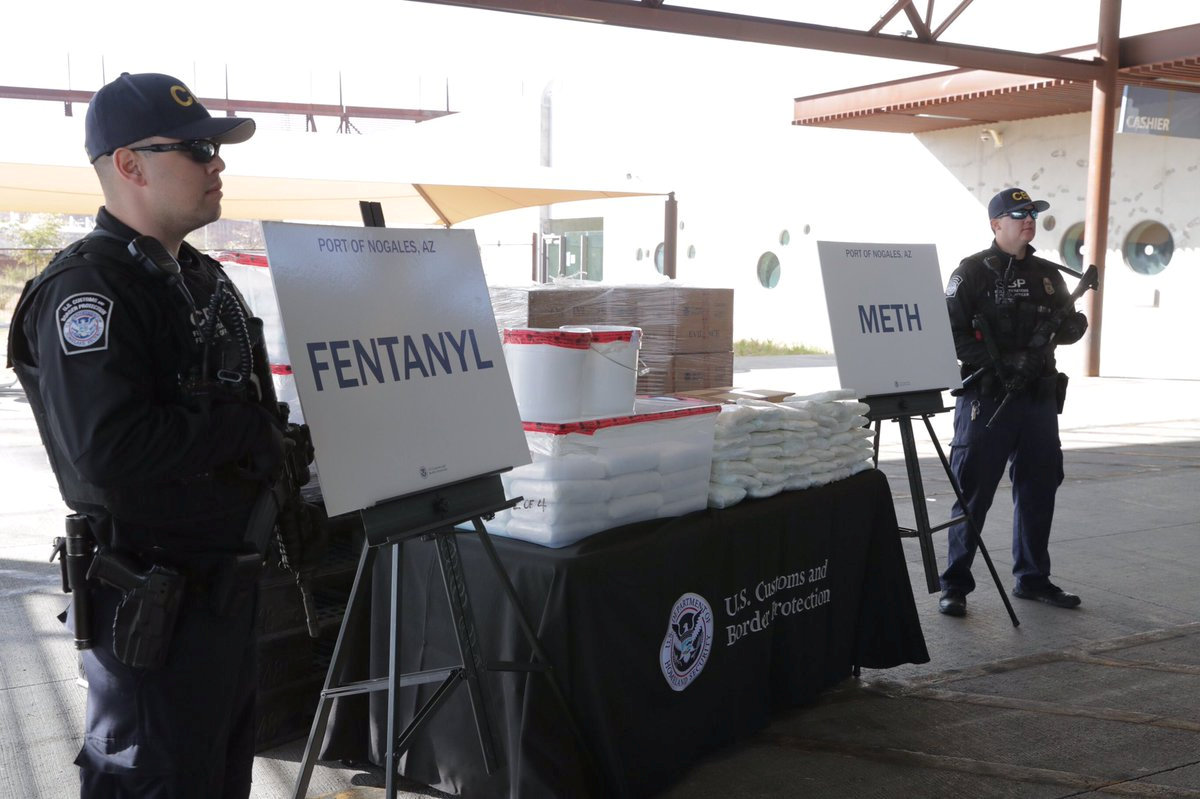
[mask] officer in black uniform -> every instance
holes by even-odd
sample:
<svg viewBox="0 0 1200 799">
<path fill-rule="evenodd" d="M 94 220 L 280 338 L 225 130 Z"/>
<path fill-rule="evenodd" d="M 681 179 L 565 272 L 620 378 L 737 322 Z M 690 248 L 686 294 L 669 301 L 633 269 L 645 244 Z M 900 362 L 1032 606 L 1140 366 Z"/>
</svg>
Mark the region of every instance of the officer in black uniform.
<svg viewBox="0 0 1200 799">
<path fill-rule="evenodd" d="M 106 196 L 93 232 L 58 254 L 44 272 L 26 286 L 12 322 L 8 356 L 26 392 L 66 505 L 84 517 L 95 546 L 95 563 L 108 564 L 81 587 L 90 598 L 92 646 L 81 653 L 88 686 L 86 733 L 78 759 L 83 799 L 243 799 L 249 795 L 253 758 L 256 673 L 255 590 L 261 558 L 245 541 L 251 514 L 279 469 L 283 441 L 261 331 L 218 264 L 182 241 L 186 235 L 221 216 L 221 145 L 248 140 L 256 126 L 250 119 L 213 118 L 182 82 L 164 74 L 124 74 L 97 91 L 86 112 L 86 149 Z"/>
<path fill-rule="evenodd" d="M 1066 315 L 1051 343 L 1041 348 L 1029 346 L 1039 325 L 1072 300 L 1057 265 L 1036 256 L 1031 245 L 1038 214 L 1050 206 L 1044 199 L 1035 201 L 1021 188 L 1006 188 L 990 200 L 988 212 L 994 239 L 990 247 L 963 260 L 951 277 L 945 290 L 956 350 L 964 378 L 984 370 L 957 398 L 950 463 L 968 507 L 955 502 L 953 516 L 969 513 L 981 531 L 1006 463 L 1014 491 L 1013 551 L 1014 595 L 1064 608 L 1076 608 L 1081 600 L 1050 582 L 1049 538 L 1057 489 L 1063 479 L 1063 459 L 1057 423 L 1067 379 L 1055 370 L 1054 345 L 1078 342 L 1087 329 L 1087 318 L 1076 310 Z M 970 570 L 977 546 L 965 521 L 949 528 L 948 564 L 941 576 L 940 612 L 954 617 L 966 614 L 966 596 L 976 585 Z M 1006 397 L 1009 401 L 991 421 Z"/>
</svg>

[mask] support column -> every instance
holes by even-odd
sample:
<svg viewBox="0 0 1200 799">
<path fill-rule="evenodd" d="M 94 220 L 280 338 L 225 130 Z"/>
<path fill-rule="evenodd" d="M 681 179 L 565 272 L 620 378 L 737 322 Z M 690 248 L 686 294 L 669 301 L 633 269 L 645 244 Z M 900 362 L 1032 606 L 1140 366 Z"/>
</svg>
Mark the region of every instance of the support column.
<svg viewBox="0 0 1200 799">
<path fill-rule="evenodd" d="M 1088 183 L 1085 216 L 1085 245 L 1086 263 L 1094 263 L 1098 267 L 1099 287 L 1086 295 L 1083 309 L 1089 320 L 1089 330 L 1083 341 L 1085 352 L 1083 370 L 1084 376 L 1098 376 L 1100 371 L 1101 338 L 1105 279 L 1113 145 L 1115 133 L 1115 112 L 1117 105 L 1117 73 L 1119 65 L 1120 21 L 1121 0 L 1101 0 L 1097 48 L 1104 65 L 1103 75 L 1093 85 Z"/>
<path fill-rule="evenodd" d="M 674 192 L 669 192 L 665 205 L 663 268 L 663 274 L 672 279 L 676 279 L 676 260 L 677 246 L 678 214 L 677 203 Z"/>
</svg>

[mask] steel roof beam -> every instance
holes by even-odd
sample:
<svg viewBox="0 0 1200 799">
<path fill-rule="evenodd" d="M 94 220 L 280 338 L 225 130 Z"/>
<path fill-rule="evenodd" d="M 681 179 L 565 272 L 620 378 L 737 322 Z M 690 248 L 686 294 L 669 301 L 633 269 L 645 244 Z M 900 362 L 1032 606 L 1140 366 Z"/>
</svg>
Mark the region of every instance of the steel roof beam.
<svg viewBox="0 0 1200 799">
<path fill-rule="evenodd" d="M 781 20 L 670 6 L 655 7 L 632 0 L 417 0 L 422 2 L 531 15 L 765 44 L 997 71 L 1076 81 L 1093 81 L 1101 75 L 1102 67 L 1098 60 L 1087 60 L 931 41 Z"/>
<path fill-rule="evenodd" d="M 209 98 L 200 98 L 200 102 L 211 111 L 223 111 L 232 116 L 238 113 L 263 113 L 365 118 L 423 121 L 455 113 L 451 111 L 363 106 L 345 106 L 334 104 L 324 104 Z M 31 87 L 0 86 L 0 99 L 37 100 L 87 104 L 94 95 L 94 91 L 52 89 Z"/>
</svg>

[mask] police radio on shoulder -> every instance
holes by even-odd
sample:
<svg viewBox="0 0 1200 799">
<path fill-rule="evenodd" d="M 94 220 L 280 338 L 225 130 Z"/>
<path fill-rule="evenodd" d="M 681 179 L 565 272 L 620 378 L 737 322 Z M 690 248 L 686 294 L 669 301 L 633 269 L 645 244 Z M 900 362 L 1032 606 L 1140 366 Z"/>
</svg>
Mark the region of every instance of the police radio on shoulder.
<svg viewBox="0 0 1200 799">
<path fill-rule="evenodd" d="M 155 237 L 144 235 L 140 235 L 131 240 L 128 246 L 130 254 L 153 274 L 159 273 L 169 279 L 178 277 L 181 271 L 179 263 Z"/>
</svg>

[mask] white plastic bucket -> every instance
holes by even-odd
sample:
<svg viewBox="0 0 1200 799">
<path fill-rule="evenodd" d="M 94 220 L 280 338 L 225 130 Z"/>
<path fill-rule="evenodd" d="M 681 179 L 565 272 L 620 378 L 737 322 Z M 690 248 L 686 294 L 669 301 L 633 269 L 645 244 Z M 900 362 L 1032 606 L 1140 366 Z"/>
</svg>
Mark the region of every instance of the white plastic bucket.
<svg viewBox="0 0 1200 799">
<path fill-rule="evenodd" d="M 563 326 L 563 330 L 590 333 L 591 337 L 583 374 L 581 414 L 586 417 L 602 417 L 632 414 L 634 408 L 638 365 L 642 330 L 637 327 L 610 325 L 587 325 L 583 326 Z"/>
<path fill-rule="evenodd" d="M 550 422 L 577 420 L 583 415 L 582 391 L 591 335 L 588 331 L 536 328 L 520 328 L 503 330 L 503 351 L 520 416 L 523 421 Z"/>
</svg>

